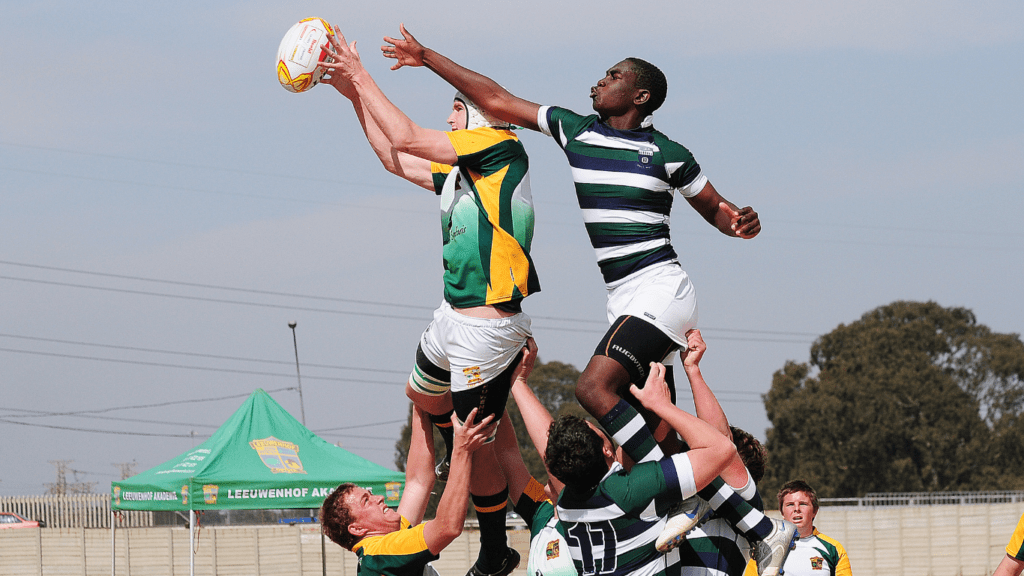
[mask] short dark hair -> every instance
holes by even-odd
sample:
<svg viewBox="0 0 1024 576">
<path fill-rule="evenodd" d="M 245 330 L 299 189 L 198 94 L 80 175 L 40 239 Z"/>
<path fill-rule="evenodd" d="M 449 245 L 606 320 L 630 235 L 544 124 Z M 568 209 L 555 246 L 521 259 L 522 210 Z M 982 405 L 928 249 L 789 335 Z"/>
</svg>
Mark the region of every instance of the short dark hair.
<svg viewBox="0 0 1024 576">
<path fill-rule="evenodd" d="M 650 97 L 644 108 L 645 114 L 651 114 L 661 107 L 667 96 L 667 79 L 661 70 L 647 61 L 634 57 L 630 57 L 625 60 L 630 63 L 635 76 L 634 88 L 649 90 Z"/>
<path fill-rule="evenodd" d="M 556 478 L 568 486 L 582 490 L 590 489 L 596 486 L 608 471 L 608 467 L 603 450 L 603 441 L 600 435 L 591 428 L 584 419 L 571 415 L 564 415 L 553 421 L 549 427 L 545 461 L 548 471 Z"/>
<path fill-rule="evenodd" d="M 328 495 L 320 509 L 319 516 L 323 534 L 337 544 L 349 550 L 360 540 L 347 529 L 354 519 L 351 510 L 345 505 L 345 497 L 358 486 L 352 483 L 342 483 L 332 493 Z"/>
<path fill-rule="evenodd" d="M 767 455 L 767 451 L 757 438 L 744 430 L 736 427 L 730 426 L 733 442 L 741 459 L 751 476 L 755 484 L 760 482 L 764 475 L 766 467 Z"/>
<path fill-rule="evenodd" d="M 787 495 L 798 492 L 802 492 L 808 495 L 811 502 L 814 512 L 817 513 L 819 505 L 816 493 L 814 489 L 809 484 L 802 480 L 792 480 L 783 485 L 777 496 L 779 505 L 779 509 L 781 512 L 783 500 Z"/>
</svg>

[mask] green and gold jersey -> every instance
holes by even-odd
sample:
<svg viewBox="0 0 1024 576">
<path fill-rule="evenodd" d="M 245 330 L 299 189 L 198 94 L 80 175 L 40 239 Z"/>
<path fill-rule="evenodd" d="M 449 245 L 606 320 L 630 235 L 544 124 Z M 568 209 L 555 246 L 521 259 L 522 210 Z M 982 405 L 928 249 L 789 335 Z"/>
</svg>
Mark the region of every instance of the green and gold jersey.
<svg viewBox="0 0 1024 576">
<path fill-rule="evenodd" d="M 534 230 L 534 214 L 529 178 L 529 160 L 523 146 L 511 131 L 483 127 L 470 130 L 460 130 L 447 133 L 458 156 L 456 166 L 431 163 L 435 192 L 440 195 L 443 247 L 445 298 L 453 307 L 459 308 L 515 302 L 541 289 L 529 254 Z"/>
<path fill-rule="evenodd" d="M 402 517 L 400 530 L 386 534 L 366 537 L 352 548 L 359 558 L 357 576 L 422 576 L 428 563 L 439 557 L 431 553 L 425 541 L 424 534 L 425 522 L 413 527 L 406 518 Z"/>
<path fill-rule="evenodd" d="M 783 568 L 787 576 L 852 576 L 851 564 L 844 547 L 837 541 L 821 533 L 815 528 L 810 536 L 797 539 L 795 545 L 786 558 Z"/>
<path fill-rule="evenodd" d="M 1007 554 L 1018 560 L 1024 560 L 1024 515 L 1022 515 L 1008 544 L 1006 548 Z"/>
</svg>

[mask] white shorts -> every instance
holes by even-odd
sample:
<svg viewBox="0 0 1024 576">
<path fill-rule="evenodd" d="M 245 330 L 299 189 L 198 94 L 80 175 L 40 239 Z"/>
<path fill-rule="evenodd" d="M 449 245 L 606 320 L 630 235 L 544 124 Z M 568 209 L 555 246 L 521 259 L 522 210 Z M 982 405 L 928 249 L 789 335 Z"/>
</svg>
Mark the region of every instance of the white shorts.
<svg viewBox="0 0 1024 576">
<path fill-rule="evenodd" d="M 450 384 L 453 393 L 470 389 L 493 380 L 513 362 L 532 334 L 530 317 L 522 312 L 506 318 L 488 319 L 465 316 L 455 311 L 448 302 L 444 302 L 435 310 L 433 319 L 421 336 L 420 347 L 427 360 L 439 368 L 449 371 L 451 377 Z M 442 395 L 445 391 L 437 386 L 438 382 L 422 382 L 422 375 L 415 369 L 410 378 L 410 384 L 419 391 L 431 395 Z"/>
<path fill-rule="evenodd" d="M 627 278 L 620 284 L 608 289 L 607 311 L 609 323 L 624 315 L 634 316 L 648 321 L 681 346 L 687 346 L 686 332 L 697 326 L 698 314 L 695 290 L 686 273 L 677 262 L 666 262 L 643 270 Z"/>
</svg>

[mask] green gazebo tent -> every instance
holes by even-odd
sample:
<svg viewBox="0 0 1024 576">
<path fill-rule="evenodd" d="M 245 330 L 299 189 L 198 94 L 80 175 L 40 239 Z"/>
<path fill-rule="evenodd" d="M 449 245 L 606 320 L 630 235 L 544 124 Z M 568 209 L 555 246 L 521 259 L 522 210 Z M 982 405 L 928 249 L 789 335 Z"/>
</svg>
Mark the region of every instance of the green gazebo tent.
<svg viewBox="0 0 1024 576">
<path fill-rule="evenodd" d="M 257 389 L 237 411 L 207 441 L 181 455 L 133 477 L 111 484 L 112 510 L 148 511 L 153 510 L 190 511 L 190 534 L 194 529 L 195 511 L 221 509 L 277 509 L 318 508 L 332 489 L 342 482 L 351 482 L 385 496 L 389 505 L 397 506 L 404 488 L 404 474 L 386 469 L 319 438 L 287 412 L 262 389 Z M 195 569 L 191 560 L 190 574 Z"/>
</svg>

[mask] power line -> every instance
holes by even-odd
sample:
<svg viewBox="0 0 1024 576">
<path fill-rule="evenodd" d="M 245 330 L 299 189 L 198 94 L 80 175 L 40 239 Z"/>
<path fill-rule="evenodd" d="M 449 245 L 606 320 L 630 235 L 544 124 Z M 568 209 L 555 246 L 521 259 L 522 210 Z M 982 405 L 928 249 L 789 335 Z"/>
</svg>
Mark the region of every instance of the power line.
<svg viewBox="0 0 1024 576">
<path fill-rule="evenodd" d="M 268 308 L 337 314 L 344 314 L 370 317 L 394 319 L 424 321 L 426 317 L 407 317 L 384 314 L 297 306 L 278 304 L 270 304 L 205 297 L 171 294 L 129 289 L 93 286 L 64 282 L 50 281 L 4 276 L 0 276 L 0 279 L 30 283 L 87 289 L 110 292 L 161 297 L 175 299 Z"/>
<path fill-rule="evenodd" d="M 291 365 L 291 361 L 283 361 L 202 353 L 174 351 L 130 346 L 95 343 L 58 339 L 0 333 L 0 337 L 54 343 L 122 350 L 203 358 L 283 365 Z M 405 375 L 409 371 L 375 368 L 369 368 L 311 363 L 304 363 L 305 366 L 332 369 L 392 373 Z"/>
<path fill-rule="evenodd" d="M 190 287 L 212 289 L 236 292 L 310 299 L 366 305 L 373 305 L 386 306 L 433 311 L 435 307 L 431 306 L 369 301 L 363 300 L 265 290 L 172 280 L 150 278 L 132 275 L 118 274 L 42 265 L 0 260 L 0 264 L 6 265 L 95 276 Z"/>
<path fill-rule="evenodd" d="M 117 359 L 96 357 L 63 353 L 46 352 L 5 348 L 0 347 L 0 352 L 18 353 L 32 355 L 73 359 L 116 363 L 120 364 L 139 365 L 164 368 L 172 368 L 223 373 L 230 373 L 263 376 L 292 378 L 291 374 L 278 373 L 239 369 L 208 367 L 134 360 Z M 354 383 L 396 385 L 404 386 L 405 382 L 392 382 L 360 379 L 320 376 L 308 376 L 307 378 L 313 380 L 329 381 L 345 383 Z"/>
<path fill-rule="evenodd" d="M 106 273 L 1 260 L 0 264 L 64 272 L 164 284 L 267 295 L 310 299 L 366 305 L 386 306 L 427 311 L 432 311 L 435 307 L 428 306 L 393 303 L 271 291 L 189 282 L 149 278 L 137 276 Z M 143 295 L 265 307 L 378 317 L 393 319 L 423 321 L 425 317 L 411 317 L 386 314 L 268 304 L 204 297 L 171 294 L 119 288 L 101 287 L 62 282 L 4 276 L 0 276 L 0 279 L 65 286 L 69 287 L 129 293 Z M 818 334 L 803 332 L 704 327 L 704 331 L 717 331 L 733 333 L 790 336 L 808 336 L 817 338 Z M 599 325 L 601 329 L 577 329 L 581 331 L 603 332 L 607 322 L 600 320 L 534 315 L 530 316 L 536 320 L 547 320 L 561 322 L 572 322 Z M 559 331 L 578 330 L 562 327 L 544 327 L 544 329 Z M 804 343 L 802 339 L 795 343 Z"/>
<path fill-rule="evenodd" d="M 131 410 L 153 408 L 158 408 L 182 404 L 192 404 L 219 401 L 242 398 L 248 398 L 252 393 L 241 393 L 217 397 L 179 400 L 147 404 L 105 408 L 101 409 L 85 410 L 69 412 L 56 412 L 48 414 L 59 416 L 103 413 L 120 410 Z M 268 394 L 292 390 L 292 387 L 285 387 L 276 389 L 264 390 Z M 0 409 L 26 411 L 31 411 L 29 410 L 1 407 Z"/>
</svg>

